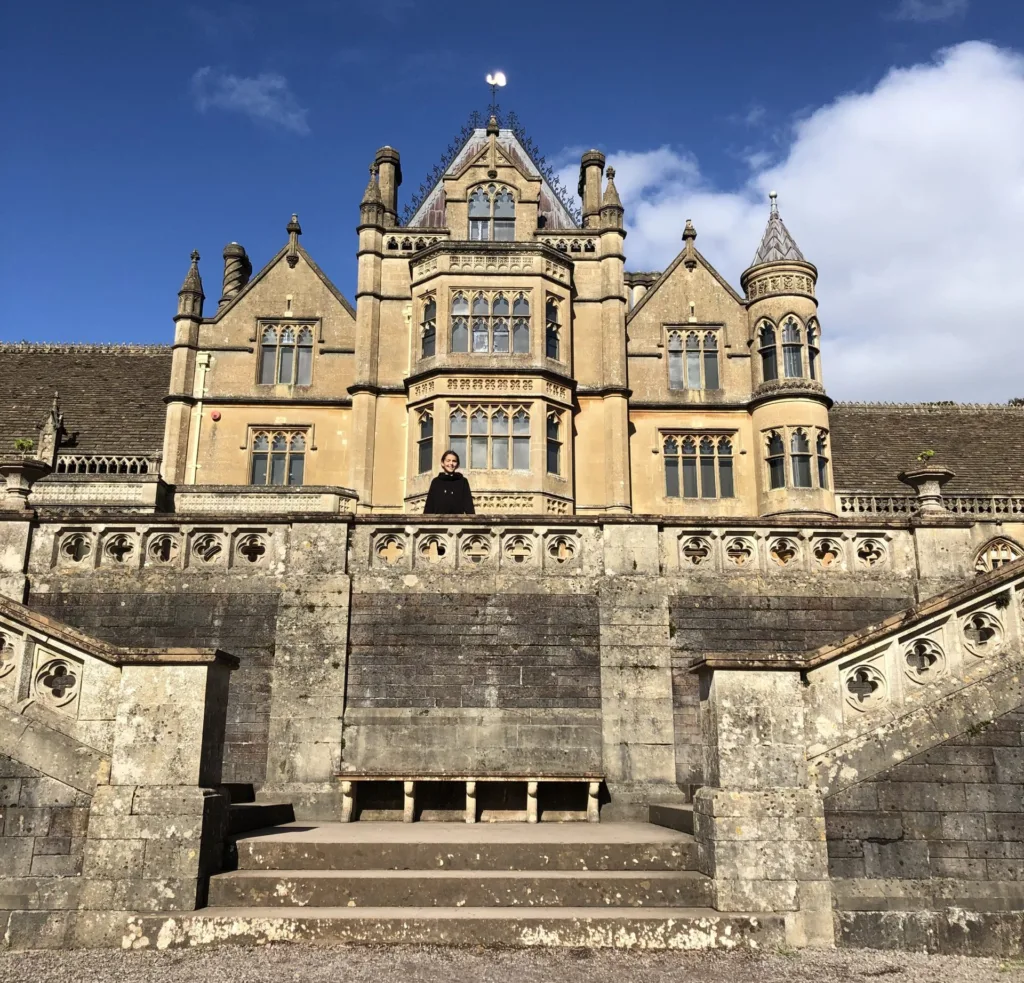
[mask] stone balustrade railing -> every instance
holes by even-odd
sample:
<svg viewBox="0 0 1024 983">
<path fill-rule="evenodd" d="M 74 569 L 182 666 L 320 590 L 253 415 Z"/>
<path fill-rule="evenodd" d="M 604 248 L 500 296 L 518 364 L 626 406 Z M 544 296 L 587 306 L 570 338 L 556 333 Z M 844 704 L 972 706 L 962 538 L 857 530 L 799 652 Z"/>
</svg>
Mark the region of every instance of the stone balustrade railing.
<svg viewBox="0 0 1024 983">
<path fill-rule="evenodd" d="M 880 495 L 858 492 L 839 492 L 836 496 L 837 513 L 841 516 L 866 515 L 893 516 L 909 516 L 917 513 L 920 507 L 916 495 Z M 1024 496 L 993 495 L 942 496 L 942 505 L 953 515 L 971 517 L 982 521 L 1003 519 L 1009 517 L 1024 517 Z"/>
</svg>

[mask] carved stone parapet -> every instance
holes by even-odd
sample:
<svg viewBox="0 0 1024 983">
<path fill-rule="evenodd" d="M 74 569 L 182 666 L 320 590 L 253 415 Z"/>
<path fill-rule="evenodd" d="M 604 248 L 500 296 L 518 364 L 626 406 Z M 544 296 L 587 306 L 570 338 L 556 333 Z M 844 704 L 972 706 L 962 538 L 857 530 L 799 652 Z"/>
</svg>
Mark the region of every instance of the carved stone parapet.
<svg viewBox="0 0 1024 983">
<path fill-rule="evenodd" d="M 756 400 L 786 396 L 805 396 L 809 395 L 825 397 L 826 393 L 822 384 L 814 380 L 803 378 L 788 378 L 762 382 L 756 387 L 752 396 Z"/>
</svg>

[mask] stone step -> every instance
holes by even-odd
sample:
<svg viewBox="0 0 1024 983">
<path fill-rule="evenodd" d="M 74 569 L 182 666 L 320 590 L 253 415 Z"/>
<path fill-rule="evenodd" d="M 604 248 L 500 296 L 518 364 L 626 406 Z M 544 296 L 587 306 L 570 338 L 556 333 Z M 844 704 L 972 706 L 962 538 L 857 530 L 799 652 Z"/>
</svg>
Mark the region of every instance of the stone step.
<svg viewBox="0 0 1024 983">
<path fill-rule="evenodd" d="M 785 942 L 784 916 L 732 914 L 701 908 L 606 909 L 602 908 L 334 908 L 289 910 L 244 908 L 212 908 L 170 916 L 151 913 L 130 917 L 122 944 L 126 948 L 171 948 L 223 943 L 258 944 L 277 942 L 456 945 L 508 947 L 602 947 L 652 950 L 763 949 Z"/>
<path fill-rule="evenodd" d="M 469 908 L 478 907 L 704 907 L 711 903 L 710 879 L 694 871 L 580 871 L 420 870 L 412 871 L 390 870 L 337 871 L 279 870 L 275 871 L 241 870 L 214 876 L 210 881 L 209 902 L 210 907 L 386 907 L 397 906 Z"/>
<path fill-rule="evenodd" d="M 487 870 L 510 871 L 693 870 L 696 865 L 696 844 L 691 835 L 646 823 L 550 824 L 495 823 L 491 824 L 360 822 L 309 825 L 293 823 L 233 841 L 240 870 Z"/>
<path fill-rule="evenodd" d="M 294 810 L 291 804 L 233 803 L 228 807 L 228 835 L 239 835 L 266 828 L 295 822 Z"/>
<path fill-rule="evenodd" d="M 693 805 L 687 804 L 650 803 L 649 808 L 649 822 L 692 835 L 694 831 L 694 820 Z"/>
</svg>

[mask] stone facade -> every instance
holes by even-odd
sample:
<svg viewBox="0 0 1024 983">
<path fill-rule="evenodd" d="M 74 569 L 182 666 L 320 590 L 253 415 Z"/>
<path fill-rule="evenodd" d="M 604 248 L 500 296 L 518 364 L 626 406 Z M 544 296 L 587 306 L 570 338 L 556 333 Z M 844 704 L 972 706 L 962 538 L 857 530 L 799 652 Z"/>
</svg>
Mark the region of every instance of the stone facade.
<svg viewBox="0 0 1024 983">
<path fill-rule="evenodd" d="M 447 819 L 467 811 L 440 786 L 507 777 L 510 788 L 480 803 L 481 815 L 537 814 L 536 780 L 600 778 L 601 820 L 646 819 L 652 804 L 690 815 L 702 898 L 723 910 L 780 920 L 791 943 L 916 944 L 911 926 L 925 924 L 931 947 L 998 950 L 1023 909 L 1014 874 L 1021 834 L 1020 734 L 1024 529 L 1021 407 L 833 407 L 824 388 L 814 266 L 803 257 L 772 202 L 766 234 L 737 292 L 695 248 L 696 230 L 686 223 L 682 251 L 663 273 L 626 273 L 623 210 L 602 154 L 588 150 L 580 164 L 581 215 L 534 159 L 520 130 L 493 120 L 471 127 L 399 225 L 399 153 L 381 148 L 359 207 L 357 290 L 351 305 L 302 247 L 294 216 L 284 246 L 256 276 L 243 246 L 227 245 L 219 304 L 207 308 L 196 254 L 181 289 L 171 348 L 0 347 L 1 440 L 20 439 L 18 454 L 0 453 L 0 844 L 0 904 L 12 939 L 121 940 L 125 912 L 194 909 L 221 860 L 230 793 L 292 806 L 299 821 L 337 820 L 343 813 L 343 784 L 356 776 L 437 778 L 425 815 Z M 479 515 L 422 516 L 424 498 L 442 449 L 462 450 Z M 541 817 L 579 817 L 569 789 L 551 789 Z M 399 819 L 414 803 L 367 797 L 366 814 Z M 954 906 L 976 918 L 958 937 Z"/>
</svg>

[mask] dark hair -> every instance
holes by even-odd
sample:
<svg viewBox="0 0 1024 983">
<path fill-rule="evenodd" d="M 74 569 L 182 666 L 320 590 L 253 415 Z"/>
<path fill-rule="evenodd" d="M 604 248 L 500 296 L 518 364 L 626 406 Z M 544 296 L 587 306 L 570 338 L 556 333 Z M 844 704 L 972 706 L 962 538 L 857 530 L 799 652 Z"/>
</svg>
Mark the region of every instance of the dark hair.
<svg viewBox="0 0 1024 983">
<path fill-rule="evenodd" d="M 461 465 L 461 461 L 458 453 L 451 449 L 447 449 L 441 456 L 442 463 L 449 455 L 456 457 L 457 467 Z"/>
</svg>

